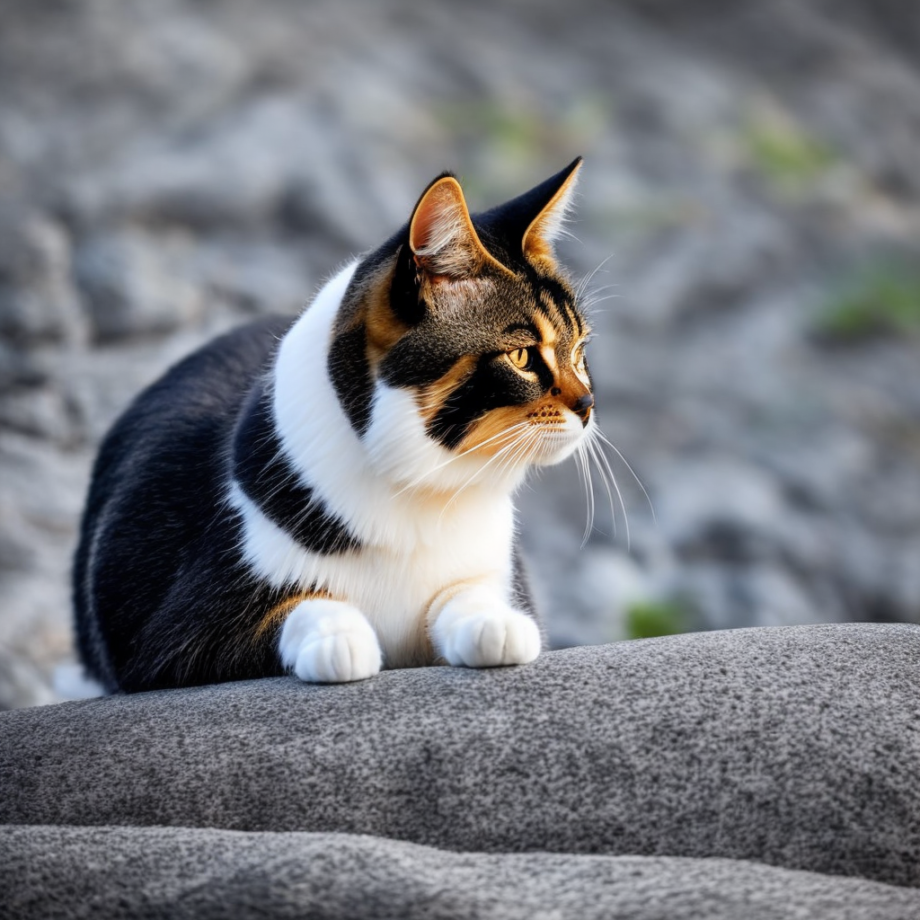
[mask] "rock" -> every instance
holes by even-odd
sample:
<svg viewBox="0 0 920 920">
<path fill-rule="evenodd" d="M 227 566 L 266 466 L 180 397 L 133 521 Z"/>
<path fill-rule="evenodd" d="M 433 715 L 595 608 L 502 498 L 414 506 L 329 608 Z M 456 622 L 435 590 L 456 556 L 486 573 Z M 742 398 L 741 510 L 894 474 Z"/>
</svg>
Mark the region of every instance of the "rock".
<svg viewBox="0 0 920 920">
<path fill-rule="evenodd" d="M 152 333 L 162 333 L 193 322 L 200 316 L 204 306 L 202 293 L 183 273 L 183 262 L 188 244 L 182 237 L 163 240 L 136 228 L 123 228 L 118 232 L 93 237 L 80 245 L 76 253 L 74 271 L 95 338 L 102 341 Z"/>
<path fill-rule="evenodd" d="M 78 424 L 73 414 L 73 407 L 63 394 L 51 388 L 44 387 L 6 395 L 0 405 L 0 426 L 23 434 L 45 439 L 64 447 L 71 446 L 79 440 Z"/>
<path fill-rule="evenodd" d="M 10 390 L 37 385 L 47 381 L 47 375 L 38 367 L 30 354 L 14 347 L 12 341 L 8 342 L 0 339 L 0 393 L 4 393 Z"/>
<path fill-rule="evenodd" d="M 403 916 L 401 871 L 444 882 L 426 892 L 476 891 L 485 866 L 491 867 L 496 899 L 526 894 L 551 915 L 582 893 L 594 910 L 630 903 L 650 908 L 665 891 L 673 897 L 648 917 L 730 916 L 744 902 L 744 917 L 798 917 L 823 903 L 833 916 L 906 917 L 920 905 L 920 797 L 911 766 L 920 756 L 920 626 L 863 624 L 724 631 L 546 653 L 530 666 L 479 671 L 444 667 L 385 672 L 366 682 L 335 686 L 304 685 L 291 677 L 116 697 L 0 714 L 0 825 L 0 878 L 28 916 L 45 916 L 62 893 L 77 891 L 128 913 L 151 898 L 165 914 L 179 890 L 212 912 L 229 897 L 223 884 L 186 887 L 192 878 L 229 878 L 263 910 L 258 894 L 316 898 L 317 886 L 341 899 L 356 885 L 364 903 L 400 904 L 384 915 Z M 535 876 L 560 879 L 560 885 L 523 885 Z"/>
<path fill-rule="evenodd" d="M 0 646 L 0 711 L 51 704 L 59 700 L 39 671 L 19 654 Z"/>
<path fill-rule="evenodd" d="M 340 686 L 304 685 L 292 678 L 126 696 L 6 714 L 0 720 L 0 821 L 8 823 L 173 825 L 268 830 L 370 833 L 458 850 L 630 853 L 752 859 L 796 869 L 854 875 L 895 884 L 920 885 L 920 794 L 904 766 L 920 754 L 915 686 L 920 675 L 920 627 L 862 624 L 717 632 L 547 653 L 531 666 L 487 671 L 435 668 L 385 672 L 370 681 Z"/>
<path fill-rule="evenodd" d="M 65 229 L 46 216 L 30 209 L 9 207 L 0 210 L 0 335 L 20 345 L 28 345 L 42 340 L 75 341 L 82 338 L 84 330 L 78 299 L 70 279 L 70 244 Z"/>
<path fill-rule="evenodd" d="M 920 910 L 920 892 L 856 878 L 834 877 L 733 860 L 635 856 L 613 857 L 554 853 L 508 854 L 458 853 L 370 836 L 323 833 L 248 833 L 192 828 L 136 828 L 0 827 L 1 877 L 9 904 L 21 920 L 62 915 L 103 920 L 131 911 L 147 918 L 220 918 L 230 913 L 240 920 L 298 917 L 333 918 L 375 917 L 405 920 L 450 920 L 480 918 L 523 920 L 551 918 L 658 920 L 795 920 L 802 917 L 832 917 L 836 920 L 905 920 Z"/>
</svg>

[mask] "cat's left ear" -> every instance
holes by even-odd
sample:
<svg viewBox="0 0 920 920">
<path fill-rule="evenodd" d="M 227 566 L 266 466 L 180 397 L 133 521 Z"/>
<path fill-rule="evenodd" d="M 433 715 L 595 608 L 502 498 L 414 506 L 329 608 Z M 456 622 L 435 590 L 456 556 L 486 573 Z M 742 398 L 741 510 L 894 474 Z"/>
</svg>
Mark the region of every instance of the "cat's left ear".
<svg viewBox="0 0 920 920">
<path fill-rule="evenodd" d="M 554 257 L 554 243 L 562 234 L 564 222 L 573 200 L 578 177 L 583 160 L 580 156 L 564 169 L 528 193 L 526 197 L 539 209 L 525 230 L 522 241 L 523 253 L 532 259 L 549 258 Z"/>
<path fill-rule="evenodd" d="M 417 265 L 430 276 L 455 280 L 476 277 L 488 264 L 504 272 L 510 271 L 488 252 L 482 243 L 473 224 L 460 185 L 452 175 L 445 174 L 434 181 L 422 195 L 413 213 L 409 228 L 409 243 Z"/>
</svg>

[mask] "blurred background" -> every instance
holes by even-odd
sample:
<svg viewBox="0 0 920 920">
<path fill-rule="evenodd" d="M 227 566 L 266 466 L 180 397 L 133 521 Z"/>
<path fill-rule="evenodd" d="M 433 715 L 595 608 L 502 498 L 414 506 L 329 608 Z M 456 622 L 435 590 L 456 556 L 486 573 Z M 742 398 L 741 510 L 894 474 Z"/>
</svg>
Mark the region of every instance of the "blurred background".
<svg viewBox="0 0 920 920">
<path fill-rule="evenodd" d="M 135 393 L 204 339 L 260 313 L 297 311 L 345 258 L 375 246 L 406 220 L 420 191 L 441 169 L 455 169 L 476 211 L 523 192 L 583 153 L 585 159 L 575 224 L 560 253 L 577 280 L 588 275 L 596 336 L 590 353 L 603 429 L 646 488 L 611 454 L 623 501 L 610 502 L 596 478 L 596 527 L 583 545 L 587 502 L 574 462 L 543 473 L 521 494 L 522 532 L 554 645 L 597 643 L 685 630 L 856 620 L 920 620 L 920 5 L 884 0 L 810 2 L 469 0 L 461 4 L 385 0 L 223 1 L 5 0 L 0 18 L 0 708 L 53 702 L 53 667 L 72 656 L 68 570 L 92 460 L 101 436 Z"/>
</svg>

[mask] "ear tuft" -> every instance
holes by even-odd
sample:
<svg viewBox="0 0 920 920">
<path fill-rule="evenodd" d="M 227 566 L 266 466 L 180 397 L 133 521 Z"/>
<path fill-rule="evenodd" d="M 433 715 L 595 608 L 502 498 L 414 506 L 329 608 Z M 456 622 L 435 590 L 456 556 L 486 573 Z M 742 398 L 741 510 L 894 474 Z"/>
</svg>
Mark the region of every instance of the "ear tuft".
<svg viewBox="0 0 920 920">
<path fill-rule="evenodd" d="M 554 257 L 554 243 L 562 235 L 565 219 L 573 201 L 579 173 L 583 160 L 578 156 L 568 167 L 548 181 L 559 183 L 547 202 L 526 229 L 522 242 L 524 254 L 533 259 L 550 258 Z"/>
<path fill-rule="evenodd" d="M 488 252 L 482 244 L 474 227 L 459 182 L 452 176 L 447 174 L 435 180 L 423 194 L 415 208 L 409 227 L 409 245 L 420 268 L 433 276 L 458 279 L 477 275 L 488 262 L 505 269 Z"/>
</svg>

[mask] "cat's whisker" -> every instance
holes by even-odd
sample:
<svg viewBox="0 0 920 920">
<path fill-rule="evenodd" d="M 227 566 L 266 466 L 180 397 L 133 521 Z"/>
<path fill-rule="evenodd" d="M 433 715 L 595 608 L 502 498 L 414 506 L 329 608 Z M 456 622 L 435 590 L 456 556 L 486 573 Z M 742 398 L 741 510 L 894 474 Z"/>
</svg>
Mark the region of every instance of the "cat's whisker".
<svg viewBox="0 0 920 920">
<path fill-rule="evenodd" d="M 455 491 L 442 510 L 440 519 L 448 509 L 473 482 L 483 474 L 485 470 L 497 460 L 504 458 L 497 468 L 498 472 L 503 473 L 505 469 L 508 457 L 516 457 L 519 453 L 523 455 L 521 451 L 516 451 L 528 438 L 533 432 L 525 430 L 519 433 L 515 440 L 510 444 L 503 447 L 484 464 Z M 523 423 L 525 428 L 530 427 L 530 423 Z"/>
<path fill-rule="evenodd" d="M 523 460 L 528 455 L 539 440 L 542 433 L 538 427 L 532 427 L 529 431 L 525 432 L 518 440 L 518 450 L 513 451 L 506 456 L 499 468 L 499 472 L 502 476 L 507 472 L 509 472 Z"/>
<path fill-rule="evenodd" d="M 587 543 L 593 529 L 595 509 L 595 505 L 592 479 L 589 465 L 585 453 L 586 449 L 583 441 L 579 445 L 575 455 L 576 462 L 586 494 L 586 525 L 581 545 L 582 549 Z"/>
<path fill-rule="evenodd" d="M 622 295 L 618 292 L 606 293 L 602 293 L 608 288 L 604 288 L 592 293 L 586 300 L 579 304 L 580 308 L 585 311 L 592 311 L 598 304 L 606 302 L 613 299 L 617 299 Z"/>
<path fill-rule="evenodd" d="M 654 507 L 648 491 L 636 473 L 620 451 L 603 433 L 599 428 L 595 427 L 594 432 L 596 436 L 602 444 L 610 448 L 624 465 L 635 481 L 644 495 L 649 507 L 654 522 L 657 526 L 657 520 Z"/>
<path fill-rule="evenodd" d="M 494 461 L 499 461 L 495 471 L 498 478 L 502 477 L 516 465 L 519 459 L 525 455 L 529 444 L 533 439 L 534 430 L 531 424 L 527 423 L 524 430 L 518 432 L 513 442 L 503 448 L 478 470 L 475 476 L 479 477 Z M 458 496 L 469 483 L 469 480 L 453 497 L 451 501 L 455 500 Z"/>
<path fill-rule="evenodd" d="M 631 549 L 631 537 L 627 511 L 623 497 L 612 468 L 597 439 L 598 428 L 595 428 L 589 442 L 590 448 L 598 463 L 598 467 L 605 481 L 610 483 L 607 487 L 609 493 L 610 484 L 613 487 L 623 514 L 627 539 L 627 550 Z M 611 496 L 611 511 L 613 511 L 613 502 Z"/>
<path fill-rule="evenodd" d="M 582 294 L 582 298 L 587 298 L 587 302 L 591 302 L 591 300 L 610 290 L 618 290 L 622 286 L 618 283 L 614 282 L 609 284 L 600 286 Z M 579 301 L 580 307 L 585 301 Z"/>
<path fill-rule="evenodd" d="M 605 258 L 589 273 L 582 278 L 575 291 L 575 299 L 579 304 L 581 298 L 587 290 L 588 286 L 599 271 L 615 256 L 613 252 Z"/>
<path fill-rule="evenodd" d="M 599 473 L 601 481 L 608 498 L 608 502 L 610 510 L 614 537 L 616 537 L 618 529 L 617 518 L 613 496 L 613 491 L 607 474 L 598 456 L 597 447 L 592 434 L 588 436 L 584 442 L 587 456 L 591 461 Z"/>
<path fill-rule="evenodd" d="M 430 476 L 470 454 L 498 440 L 512 436 L 518 430 L 528 427 L 531 422 L 520 422 L 465 450 L 453 456 L 431 468 L 398 491 L 393 494 L 394 498 L 416 488 Z"/>
</svg>

